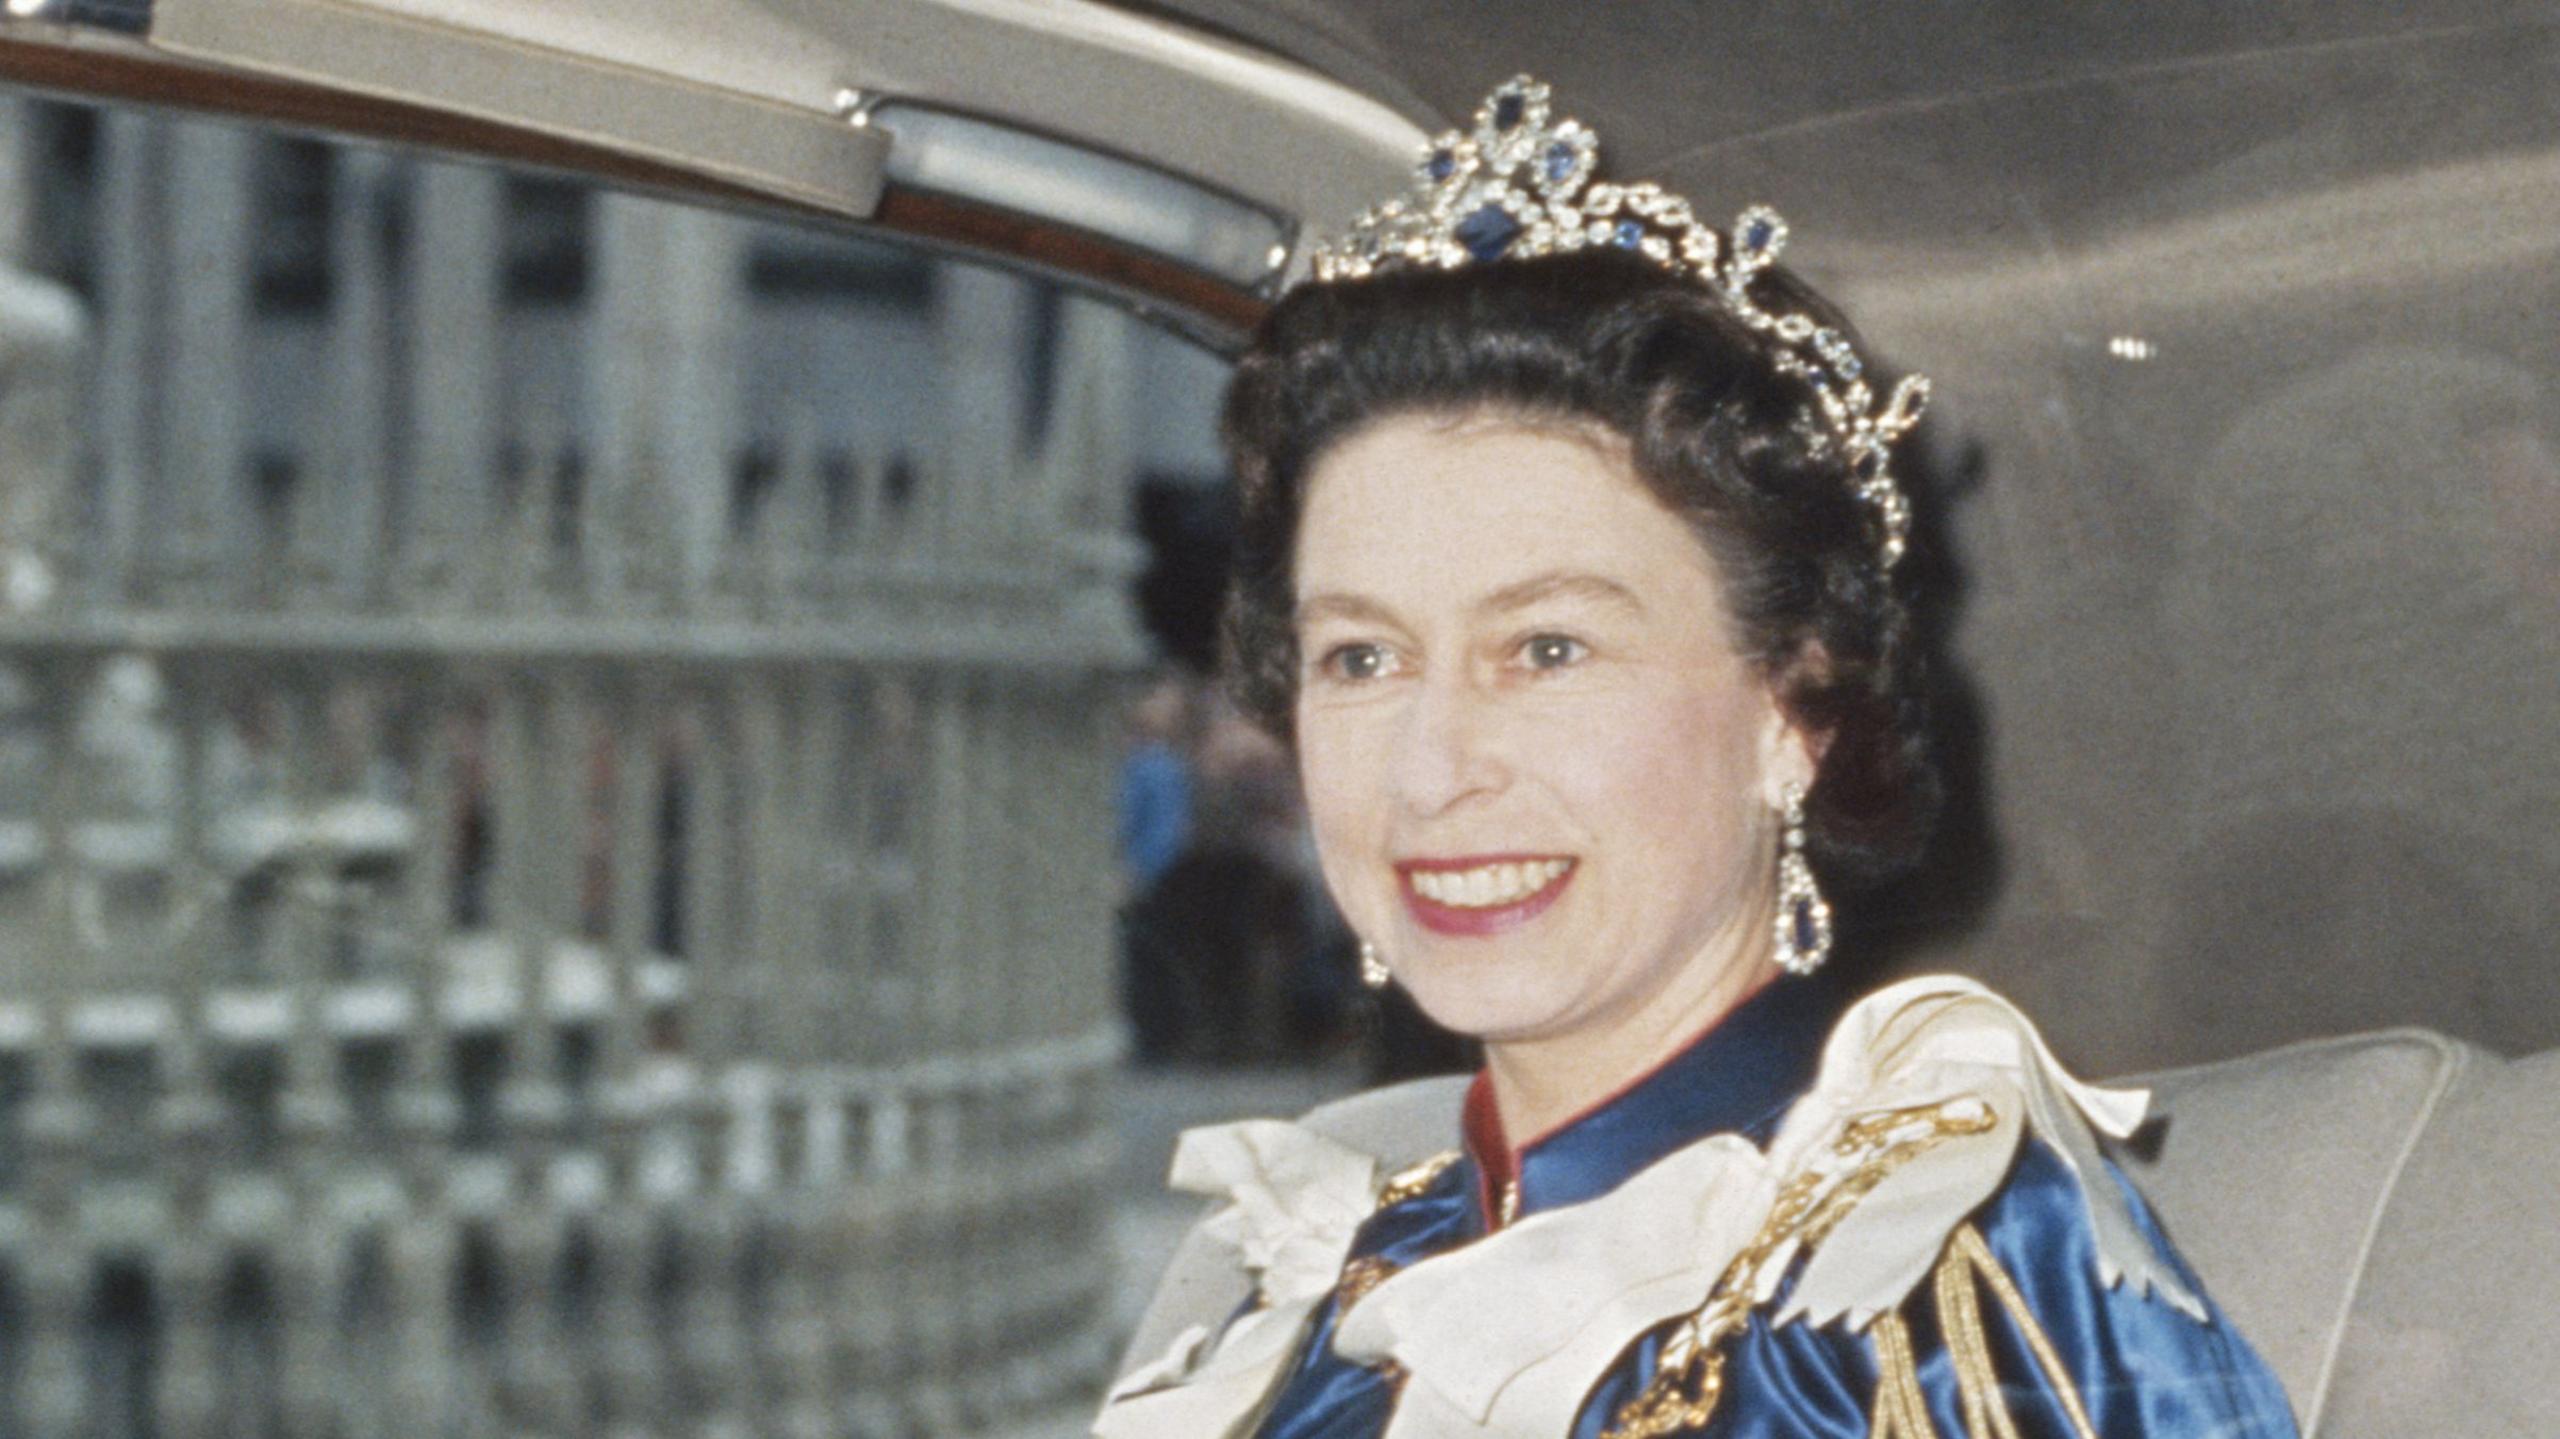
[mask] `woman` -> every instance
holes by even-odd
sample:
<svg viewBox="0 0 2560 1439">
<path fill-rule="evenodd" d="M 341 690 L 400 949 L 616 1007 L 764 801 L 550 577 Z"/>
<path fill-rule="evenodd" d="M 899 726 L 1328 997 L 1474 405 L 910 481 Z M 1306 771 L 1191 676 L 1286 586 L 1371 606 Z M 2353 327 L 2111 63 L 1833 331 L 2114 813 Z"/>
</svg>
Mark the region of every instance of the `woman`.
<svg viewBox="0 0 2560 1439">
<path fill-rule="evenodd" d="M 1873 876 L 1911 858 L 1930 807 L 1910 622 L 1894 577 L 1908 522 L 1889 447 L 1917 416 L 1920 382 L 1878 389 L 1841 324 L 1773 263 L 1785 228 L 1757 209 L 1720 236 L 1657 191 L 1595 184 L 1596 144 L 1523 77 L 1425 155 L 1414 196 L 1373 213 L 1276 309 L 1239 367 L 1226 418 L 1247 506 L 1230 632 L 1241 702 L 1295 746 L 1324 872 L 1369 966 L 1486 1050 L 1447 1156 L 1401 1174 L 1299 1127 L 1263 1121 L 1187 1135 L 1174 1180 L 1231 1201 L 1206 1227 L 1231 1243 L 1254 1292 L 1125 1375 L 1096 1428 L 1104 1436 L 1807 1435 L 2291 1435 L 2294 1424 L 2272 1376 L 2210 1305 L 2092 1135 L 2131 1130 L 2143 1098 L 2074 1082 L 2004 1001 L 1960 979 L 1908 980 L 1832 1019 L 1800 980 L 1829 951 L 1832 916 L 1812 876 Z"/>
</svg>

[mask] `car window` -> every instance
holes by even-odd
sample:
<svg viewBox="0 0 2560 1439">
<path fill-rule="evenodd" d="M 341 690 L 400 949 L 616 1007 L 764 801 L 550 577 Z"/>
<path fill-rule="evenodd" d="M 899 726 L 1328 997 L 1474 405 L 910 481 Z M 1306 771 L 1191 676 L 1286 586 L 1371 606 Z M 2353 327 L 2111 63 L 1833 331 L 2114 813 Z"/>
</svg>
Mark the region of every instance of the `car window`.
<svg viewBox="0 0 2560 1439">
<path fill-rule="evenodd" d="M 1158 644 L 1133 596 L 1153 564 L 1137 512 L 1188 514 L 1208 491 L 1217 360 L 1054 284 L 837 234 L 519 172 L 149 111 L 6 96 L 0 106 L 0 950 L 0 1428 L 183 1433 L 211 1414 L 236 1432 L 486 1433 L 802 1411 L 892 1428 L 955 1404 L 989 1417 L 1085 1404 L 1113 1338 L 1095 1304 L 1102 1085 L 1120 1050 L 1110 966 L 1113 706 Z M 987 1393 L 983 1356 L 1002 1348 L 1006 1387 Z"/>
</svg>

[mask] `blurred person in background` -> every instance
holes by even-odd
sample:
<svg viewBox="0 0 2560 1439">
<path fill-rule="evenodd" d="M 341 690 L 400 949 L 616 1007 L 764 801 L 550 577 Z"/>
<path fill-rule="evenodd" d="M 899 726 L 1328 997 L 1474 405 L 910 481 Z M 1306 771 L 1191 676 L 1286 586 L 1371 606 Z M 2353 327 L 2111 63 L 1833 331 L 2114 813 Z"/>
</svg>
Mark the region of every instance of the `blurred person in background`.
<svg viewBox="0 0 2560 1439">
<path fill-rule="evenodd" d="M 1122 879 L 1123 1009 L 1131 1024 L 1136 1057 L 1143 1062 L 1160 1062 L 1177 1052 L 1188 1024 L 1187 985 L 1181 981 L 1178 951 L 1162 925 L 1155 898 L 1159 884 L 1191 840 L 1194 800 L 1188 733 L 1193 705 L 1189 684 L 1178 674 L 1166 673 L 1149 685 L 1130 708 L 1116 796 L 1118 853 Z"/>
<path fill-rule="evenodd" d="M 1291 1052 L 1293 987 L 1315 939 L 1309 921 L 1305 879 L 1294 864 L 1300 820 L 1287 753 L 1221 700 L 1211 700 L 1199 725 L 1194 757 L 1194 809 L 1190 840 L 1140 906 L 1153 957 L 1148 968 L 1153 991 L 1132 998 L 1138 1005 L 1168 1007 L 1180 1016 L 1170 1053 L 1209 1064 L 1282 1059 Z"/>
</svg>

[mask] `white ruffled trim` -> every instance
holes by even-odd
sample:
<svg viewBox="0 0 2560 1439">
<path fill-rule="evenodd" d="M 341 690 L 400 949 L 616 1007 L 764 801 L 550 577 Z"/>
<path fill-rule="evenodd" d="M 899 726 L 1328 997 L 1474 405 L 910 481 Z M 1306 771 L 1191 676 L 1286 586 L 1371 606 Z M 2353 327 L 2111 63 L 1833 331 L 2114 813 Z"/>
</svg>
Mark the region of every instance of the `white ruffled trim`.
<svg viewBox="0 0 2560 1439">
<path fill-rule="evenodd" d="M 1191 1325 L 1157 1358 L 1134 1369 L 1114 1386 L 1092 1432 L 1103 1439 L 1223 1439 L 1241 1432 L 1256 1418 L 1294 1355 L 1307 1322 L 1338 1280 L 1359 1225 L 1375 1210 L 1379 1188 L 1378 1161 L 1283 1120 L 1254 1120 L 1186 1131 L 1177 1145 L 1169 1181 L 1174 1190 L 1229 1199 L 1202 1227 L 1234 1248 L 1254 1282 L 1259 1305 L 1214 1334 L 1208 1325 Z"/>
<path fill-rule="evenodd" d="M 1815 1085 L 1793 1105 L 1765 1153 L 1733 1134 L 1709 1136 L 1665 1157 L 1602 1198 L 1545 1212 L 1391 1276 L 1351 1310 L 1334 1336 L 1335 1351 L 1358 1363 L 1397 1362 L 1411 1375 L 1384 1439 L 1480 1439 L 1480 1435 L 1566 1434 L 1591 1388 L 1638 1336 L 1694 1310 L 1760 1228 L 1785 1181 L 1827 1164 L 1844 1127 L 1859 1116 L 1973 1099 L 1989 1105 L 1997 1122 L 1978 1133 L 1950 1136 L 1893 1169 L 1821 1243 L 1775 1321 L 1864 1325 L 1898 1305 L 1930 1270 L 1956 1226 L 1998 1189 L 2026 1132 L 2049 1142 L 2081 1185 L 2104 1285 L 2127 1281 L 2201 1321 L 2206 1312 L 2144 1239 L 2121 1191 L 2107 1180 L 2092 1129 L 2122 1139 L 2140 1123 L 2149 1095 L 2083 1084 L 2061 1068 L 2026 1017 L 1989 989 L 1963 977 L 1929 976 L 1896 983 L 1853 1006 L 1828 1039 Z M 1307 1319 L 1331 1287 L 1376 1191 L 1375 1163 L 1294 1126 L 1265 1121 L 1186 1135 L 1175 1173 L 1233 1199 L 1211 1223 L 1237 1243 L 1268 1304 L 1214 1339 L 1199 1329 L 1118 1387 L 1095 1432 L 1109 1439 L 1187 1439 L 1231 1435 L 1260 1415 Z M 1759 1299 L 1772 1299 L 1797 1254 L 1780 1250 L 1752 1278 Z"/>
<path fill-rule="evenodd" d="M 1593 1384 L 1635 1336 L 1698 1305 L 1735 1254 L 1754 1236 L 1775 1195 L 1773 1176 L 1758 1150 L 1738 1135 L 1720 1134 L 1691 1144 L 1645 1169 L 1602 1199 L 1537 1213 L 1479 1241 L 1413 1266 L 1384 1282 L 1351 1310 L 1334 1336 L 1335 1352 L 1364 1364 L 1391 1359 L 1416 1375 L 1386 1434 L 1565 1434 Z M 1556 1425 L 1523 1419 L 1562 1413 Z"/>
</svg>

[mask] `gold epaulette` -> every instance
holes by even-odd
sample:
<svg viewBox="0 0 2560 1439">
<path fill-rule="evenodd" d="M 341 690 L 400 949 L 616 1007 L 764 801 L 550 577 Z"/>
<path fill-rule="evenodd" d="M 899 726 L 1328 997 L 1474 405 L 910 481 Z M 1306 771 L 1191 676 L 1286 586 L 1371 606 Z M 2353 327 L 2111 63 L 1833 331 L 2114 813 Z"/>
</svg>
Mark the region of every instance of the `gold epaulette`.
<svg viewBox="0 0 2560 1439">
<path fill-rule="evenodd" d="M 1831 1147 L 1831 1160 L 1791 1179 L 1781 1190 L 1763 1227 L 1726 1268 L 1706 1301 L 1673 1330 L 1661 1352 L 1655 1376 L 1642 1392 L 1619 1410 L 1602 1439 L 1662 1439 L 1706 1426 L 1723 1396 L 1726 1345 L 1747 1325 L 1762 1269 L 1791 1245 L 1807 1255 L 1897 1167 L 1949 1138 L 1985 1132 L 1996 1122 L 1987 1103 L 1966 1099 L 1863 1117 L 1847 1125 Z M 2002 1397 L 1975 1283 L 1985 1284 L 2023 1335 L 2081 1439 L 2097 1439 L 2060 1357 L 1978 1231 L 1968 1222 L 1951 1234 L 1935 1270 L 1934 1298 L 1957 1377 L 1967 1439 L 2018 1439 L 2019 1430 Z M 1881 1374 L 1870 1418 L 1871 1439 L 1942 1439 L 1927 1410 L 1908 1324 L 1897 1311 L 1878 1316 L 1871 1329 Z"/>
</svg>

